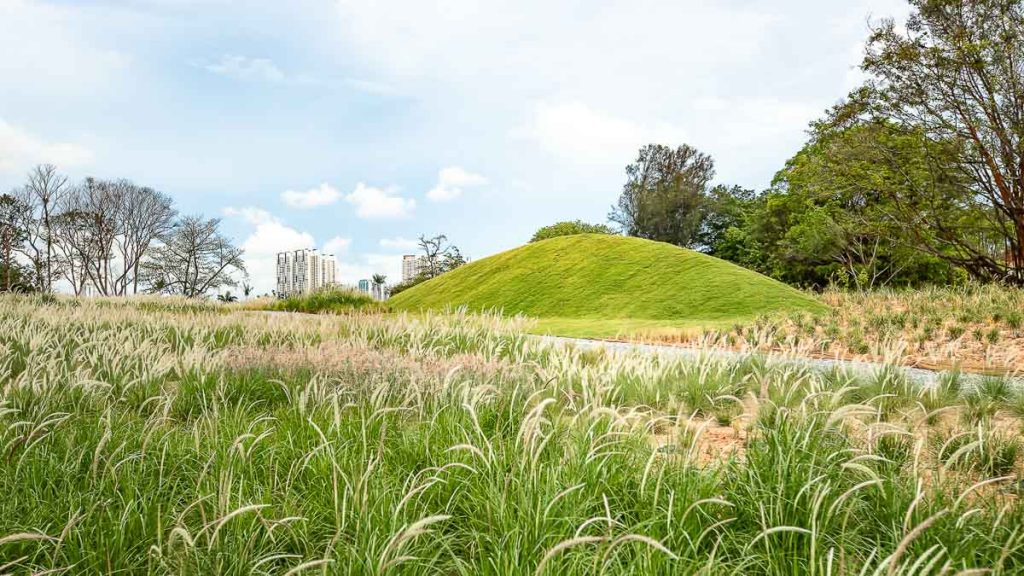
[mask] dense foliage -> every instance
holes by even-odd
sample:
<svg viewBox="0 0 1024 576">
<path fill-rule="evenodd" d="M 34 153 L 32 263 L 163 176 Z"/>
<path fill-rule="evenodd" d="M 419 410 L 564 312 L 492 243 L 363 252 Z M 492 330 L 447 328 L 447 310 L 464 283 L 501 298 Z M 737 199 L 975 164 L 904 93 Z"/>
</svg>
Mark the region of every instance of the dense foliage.
<svg viewBox="0 0 1024 576">
<path fill-rule="evenodd" d="M 688 247 L 692 246 L 697 239 L 701 227 L 702 213 L 702 200 L 714 175 L 714 163 L 710 156 L 688 145 L 682 145 L 676 148 L 657 144 L 650 144 L 640 149 L 636 161 L 626 167 L 627 181 L 617 203 L 612 209 L 608 219 L 618 224 L 626 235 Z"/>
<path fill-rule="evenodd" d="M 562 221 L 551 225 L 545 226 L 537 230 L 529 242 L 535 242 L 556 237 L 580 234 L 616 234 L 617 232 L 609 226 L 602 224 L 593 224 L 584 222 L 580 220 Z"/>
<path fill-rule="evenodd" d="M 844 106 L 840 106 L 833 119 L 846 123 L 887 121 L 925 140 L 924 151 L 941 150 L 927 166 L 932 179 L 907 187 L 907 194 L 888 195 L 910 235 L 921 249 L 962 267 L 978 278 L 1024 283 L 1024 65 L 1024 3 L 1019 0 L 910 0 L 912 12 L 904 27 L 889 19 L 876 28 L 869 39 L 862 68 L 870 76 L 866 85 Z M 899 156 L 889 156 L 886 168 L 907 166 Z M 915 179 L 909 173 L 904 185 Z"/>
<path fill-rule="evenodd" d="M 871 34 L 862 67 L 869 81 L 812 126 L 811 139 L 777 175 L 770 188 L 760 193 L 723 185 L 711 187 L 713 160 L 690 147 L 645 146 L 627 170 L 627 184 L 611 217 L 627 234 L 696 248 L 795 285 L 822 288 L 830 284 L 854 288 L 960 283 L 968 278 L 1024 283 L 1024 68 L 1024 4 L 1019 0 L 911 0 L 912 13 L 904 29 L 891 20 L 882 21 Z"/>
</svg>

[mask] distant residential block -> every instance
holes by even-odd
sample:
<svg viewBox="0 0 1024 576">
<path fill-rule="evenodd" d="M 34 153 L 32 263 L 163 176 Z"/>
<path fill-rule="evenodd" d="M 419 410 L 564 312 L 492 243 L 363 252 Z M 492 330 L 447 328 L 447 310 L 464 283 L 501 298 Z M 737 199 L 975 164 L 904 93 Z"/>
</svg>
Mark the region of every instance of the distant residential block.
<svg viewBox="0 0 1024 576">
<path fill-rule="evenodd" d="M 360 279 L 358 282 L 358 291 L 368 294 L 370 293 L 370 281 L 367 279 Z"/>
<path fill-rule="evenodd" d="M 282 297 L 308 293 L 329 286 L 336 284 L 336 274 L 337 264 L 333 255 L 327 254 L 321 254 L 314 250 L 304 249 L 277 253 L 277 294 Z"/>
<path fill-rule="evenodd" d="M 424 256 L 408 255 L 404 255 L 402 263 L 402 282 L 407 282 L 419 276 L 426 267 L 426 259 Z"/>
</svg>

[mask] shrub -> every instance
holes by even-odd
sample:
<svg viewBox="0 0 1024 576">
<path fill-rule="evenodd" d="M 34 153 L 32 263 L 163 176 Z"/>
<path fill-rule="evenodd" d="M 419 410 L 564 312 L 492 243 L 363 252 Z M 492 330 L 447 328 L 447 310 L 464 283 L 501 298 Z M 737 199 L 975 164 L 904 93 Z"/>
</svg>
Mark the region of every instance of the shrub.
<svg viewBox="0 0 1024 576">
<path fill-rule="evenodd" d="M 583 234 L 603 234 L 610 235 L 618 233 L 613 229 L 605 224 L 592 224 L 584 222 L 580 220 L 564 221 L 540 228 L 533 236 L 530 241 L 531 243 L 556 237 Z"/>
<path fill-rule="evenodd" d="M 271 310 L 310 313 L 335 313 L 359 311 L 373 312 L 386 310 L 386 306 L 363 293 L 336 287 L 330 287 L 307 294 L 296 295 L 273 302 L 267 307 Z"/>
</svg>

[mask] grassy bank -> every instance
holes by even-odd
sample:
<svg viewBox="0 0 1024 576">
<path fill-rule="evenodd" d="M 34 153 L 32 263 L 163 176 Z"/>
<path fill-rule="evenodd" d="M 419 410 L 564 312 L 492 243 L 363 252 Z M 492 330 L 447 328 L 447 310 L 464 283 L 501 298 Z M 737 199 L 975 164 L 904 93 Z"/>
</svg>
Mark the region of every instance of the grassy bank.
<svg viewBox="0 0 1024 576">
<path fill-rule="evenodd" d="M 1017 500 L 1022 398 L 998 379 L 977 390 L 963 390 L 952 377 L 936 389 L 918 390 L 890 372 L 870 378 L 808 372 L 755 358 L 742 362 L 627 356 L 545 347 L 523 336 L 521 322 L 483 316 L 405 315 L 292 316 L 170 311 L 0 297 L 0 491 L 0 565 L 6 571 L 64 570 L 72 573 L 279 574 L 680 574 L 924 574 L 984 568 L 1009 575 L 1024 570 L 1023 512 Z"/>
</svg>

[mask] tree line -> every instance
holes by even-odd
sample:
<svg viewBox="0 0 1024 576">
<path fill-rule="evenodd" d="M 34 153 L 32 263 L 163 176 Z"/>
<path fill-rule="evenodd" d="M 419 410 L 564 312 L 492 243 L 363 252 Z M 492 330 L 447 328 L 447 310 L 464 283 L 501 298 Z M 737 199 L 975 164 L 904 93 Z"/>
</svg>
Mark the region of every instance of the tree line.
<svg viewBox="0 0 1024 576">
<path fill-rule="evenodd" d="M 219 230 L 220 219 L 179 214 L 170 196 L 126 179 L 105 180 L 89 177 L 74 183 L 51 165 L 40 165 L 31 170 L 24 185 L 0 196 L 0 291 L 51 292 L 61 283 L 77 296 L 89 292 L 106 296 L 122 296 L 144 292 L 201 297 L 222 287 L 237 285 L 236 275 L 245 273 L 242 249 L 234 246 Z"/>
<path fill-rule="evenodd" d="M 714 159 L 691 146 L 647 145 L 627 168 L 627 182 L 609 217 L 625 234 L 689 247 L 742 265 L 791 284 L 818 288 L 831 284 L 868 288 L 883 285 L 949 284 L 970 279 L 1024 285 L 1024 3 L 1020 0 L 910 0 L 912 14 L 903 28 L 891 19 L 881 21 L 871 32 L 862 66 L 868 80 L 811 126 L 809 141 L 776 175 L 768 189 L 760 192 L 736 186 L 714 185 Z M 563 230 L 580 229 L 579 223 L 562 223 Z"/>
</svg>

